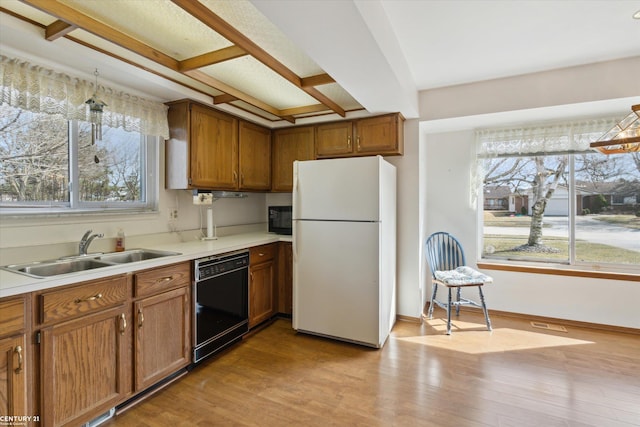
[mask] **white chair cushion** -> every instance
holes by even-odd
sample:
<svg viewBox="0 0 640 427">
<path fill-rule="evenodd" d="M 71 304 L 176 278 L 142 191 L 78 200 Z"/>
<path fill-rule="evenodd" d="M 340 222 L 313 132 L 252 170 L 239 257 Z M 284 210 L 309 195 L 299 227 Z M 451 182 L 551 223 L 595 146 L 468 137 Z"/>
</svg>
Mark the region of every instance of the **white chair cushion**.
<svg viewBox="0 0 640 427">
<path fill-rule="evenodd" d="M 493 282 L 493 278 L 467 266 L 460 266 L 454 270 L 440 271 L 435 271 L 434 276 L 435 274 L 436 279 L 446 284 L 455 285 L 463 285 L 484 284 Z"/>
</svg>

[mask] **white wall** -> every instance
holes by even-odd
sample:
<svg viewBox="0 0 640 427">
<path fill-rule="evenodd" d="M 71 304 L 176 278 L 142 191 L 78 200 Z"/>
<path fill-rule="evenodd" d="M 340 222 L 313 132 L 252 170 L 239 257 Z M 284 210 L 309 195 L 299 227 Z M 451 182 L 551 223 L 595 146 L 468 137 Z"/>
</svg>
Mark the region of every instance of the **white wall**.
<svg viewBox="0 0 640 427">
<path fill-rule="evenodd" d="M 397 168 L 397 310 L 397 314 L 412 317 L 418 317 L 421 309 L 422 302 L 420 272 L 421 245 L 422 237 L 421 219 L 419 215 L 419 207 L 421 190 L 418 182 L 419 158 L 418 129 L 419 124 L 417 120 L 407 120 L 404 125 L 404 156 L 391 156 L 384 158 Z"/>
<path fill-rule="evenodd" d="M 421 182 L 426 183 L 426 190 L 418 195 L 424 200 L 418 216 L 426 221 L 426 236 L 434 231 L 445 230 L 457 235 L 465 247 L 468 264 L 477 262 L 478 231 L 477 210 L 470 202 L 470 172 L 473 160 L 474 128 L 513 125 L 606 113 L 619 114 L 621 118 L 628 114 L 631 105 L 640 103 L 640 57 L 548 72 L 421 92 L 420 96 L 421 116 L 419 135 L 419 170 L 427 176 L 408 176 L 404 185 L 416 185 Z M 640 285 L 636 282 L 487 270 L 496 281 L 485 289 L 489 309 L 634 328 L 640 328 L 640 322 L 636 302 L 640 297 Z M 404 236 L 399 244 L 406 250 L 415 246 L 415 242 Z M 417 205 L 413 202 L 399 205 L 399 210 L 415 209 Z M 400 314 L 417 316 L 419 312 L 404 311 Z M 425 269 L 425 260 L 420 257 L 421 270 Z"/>
</svg>

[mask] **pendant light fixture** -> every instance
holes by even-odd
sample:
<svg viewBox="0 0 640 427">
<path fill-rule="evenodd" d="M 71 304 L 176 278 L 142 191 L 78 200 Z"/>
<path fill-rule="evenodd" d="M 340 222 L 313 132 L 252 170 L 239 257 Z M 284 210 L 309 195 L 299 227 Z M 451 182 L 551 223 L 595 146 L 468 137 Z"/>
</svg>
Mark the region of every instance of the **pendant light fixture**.
<svg viewBox="0 0 640 427">
<path fill-rule="evenodd" d="M 98 85 L 98 77 L 99 73 L 97 67 L 94 72 L 95 80 L 94 93 L 90 99 L 85 102 L 89 107 L 90 113 L 90 121 L 92 129 L 92 146 L 96 140 L 98 141 L 102 140 L 102 120 L 103 108 L 108 105 L 103 102 L 97 97 Z"/>
<path fill-rule="evenodd" d="M 640 104 L 631 106 L 632 112 L 624 118 L 596 141 L 590 144 L 590 148 L 594 148 L 604 154 L 612 154 L 636 152 L 640 152 Z"/>
</svg>

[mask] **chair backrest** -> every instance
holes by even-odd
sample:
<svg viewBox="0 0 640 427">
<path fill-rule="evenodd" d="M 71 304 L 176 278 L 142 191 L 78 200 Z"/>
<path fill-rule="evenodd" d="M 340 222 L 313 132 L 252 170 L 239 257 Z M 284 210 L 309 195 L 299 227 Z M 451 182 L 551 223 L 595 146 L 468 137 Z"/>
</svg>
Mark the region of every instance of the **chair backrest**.
<svg viewBox="0 0 640 427">
<path fill-rule="evenodd" d="M 447 232 L 436 232 L 427 238 L 425 245 L 425 252 L 430 268 L 432 276 L 435 280 L 435 271 L 441 271 L 452 270 L 462 265 L 466 265 L 464 253 L 462 246 L 456 238 Z"/>
</svg>

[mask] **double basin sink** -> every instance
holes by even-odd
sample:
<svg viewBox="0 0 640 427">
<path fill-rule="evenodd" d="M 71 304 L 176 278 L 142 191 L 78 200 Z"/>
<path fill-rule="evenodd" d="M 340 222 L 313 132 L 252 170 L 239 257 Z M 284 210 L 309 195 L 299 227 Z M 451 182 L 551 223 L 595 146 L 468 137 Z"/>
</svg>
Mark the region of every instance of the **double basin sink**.
<svg viewBox="0 0 640 427">
<path fill-rule="evenodd" d="M 99 254 L 82 255 L 70 257 L 65 257 L 55 260 L 39 261 L 22 264 L 17 264 L 0 267 L 2 269 L 36 278 L 42 278 L 77 272 L 81 272 L 98 268 L 124 264 L 157 258 L 175 255 L 180 255 L 180 253 L 175 252 L 151 250 L 147 249 L 135 249 L 127 251 Z"/>
</svg>

